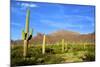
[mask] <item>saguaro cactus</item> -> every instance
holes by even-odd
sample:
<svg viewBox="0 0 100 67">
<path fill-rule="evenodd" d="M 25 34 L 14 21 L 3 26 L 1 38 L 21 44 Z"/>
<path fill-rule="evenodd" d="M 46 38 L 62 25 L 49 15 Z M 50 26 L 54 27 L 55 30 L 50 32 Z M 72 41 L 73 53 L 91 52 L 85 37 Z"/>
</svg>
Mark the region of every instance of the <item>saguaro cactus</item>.
<svg viewBox="0 0 100 67">
<path fill-rule="evenodd" d="M 28 45 L 29 41 L 32 37 L 32 34 L 33 30 L 31 29 L 29 33 L 29 22 L 30 18 L 29 20 L 30 16 L 30 11 L 31 10 L 27 9 L 26 22 L 25 30 L 22 31 L 22 38 L 24 41 L 24 47 L 22 48 L 24 48 L 23 52 L 23 56 L 26 57 L 27 55 L 28 49 Z"/>
<path fill-rule="evenodd" d="M 64 52 L 64 39 L 62 39 L 62 52 Z"/>
<path fill-rule="evenodd" d="M 67 52 L 68 48 L 68 40 L 65 44 L 65 49 Z"/>
<path fill-rule="evenodd" d="M 46 37 L 44 33 L 43 40 L 42 50 L 42 54 L 45 54 L 45 43 Z"/>
</svg>

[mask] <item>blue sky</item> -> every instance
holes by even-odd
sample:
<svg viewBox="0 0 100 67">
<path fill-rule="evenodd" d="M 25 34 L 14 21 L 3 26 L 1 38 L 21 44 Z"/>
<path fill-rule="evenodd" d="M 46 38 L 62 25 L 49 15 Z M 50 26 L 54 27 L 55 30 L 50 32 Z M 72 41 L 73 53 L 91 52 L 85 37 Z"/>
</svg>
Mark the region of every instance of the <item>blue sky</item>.
<svg viewBox="0 0 100 67">
<path fill-rule="evenodd" d="M 29 8 L 31 12 L 30 15 L 30 28 L 33 28 L 34 30 L 33 35 L 36 35 L 37 33 L 38 32 L 48 34 L 58 30 L 67 30 L 79 32 L 79 33 L 84 34 L 90 33 L 94 32 L 95 28 L 95 7 L 93 6 L 88 6 L 84 5 L 86 6 L 80 5 L 64 4 L 55 4 L 47 3 L 31 2 L 26 2 L 12 1 L 11 4 L 11 25 L 10 23 L 11 27 L 11 39 L 15 40 L 20 39 L 21 39 L 21 33 L 23 28 L 24 30 L 25 26 L 26 12 L 27 8 Z"/>
</svg>

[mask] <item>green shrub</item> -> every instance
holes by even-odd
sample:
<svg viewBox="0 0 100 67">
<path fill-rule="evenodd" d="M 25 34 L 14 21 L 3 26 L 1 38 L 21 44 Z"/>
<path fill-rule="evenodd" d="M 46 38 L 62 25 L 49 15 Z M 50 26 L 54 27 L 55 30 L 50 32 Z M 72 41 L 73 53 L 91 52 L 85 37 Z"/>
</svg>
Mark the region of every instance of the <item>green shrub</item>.
<svg viewBox="0 0 100 67">
<path fill-rule="evenodd" d="M 95 61 L 95 52 L 89 52 L 89 51 L 85 53 L 85 58 L 82 59 L 85 61 Z"/>
<path fill-rule="evenodd" d="M 28 54 L 26 59 L 24 61 L 23 57 L 22 53 L 23 55 L 23 47 L 21 46 L 15 46 L 12 48 L 11 49 L 11 66 L 17 66 L 30 65 L 45 64 L 53 64 L 71 61 L 72 62 L 78 62 L 74 59 L 78 59 L 78 61 L 94 61 L 95 59 L 95 46 L 93 45 L 86 45 L 84 50 L 84 45 L 74 44 L 75 45 L 71 44 L 68 44 L 67 47 L 67 51 L 65 47 L 65 52 L 63 53 L 62 54 L 61 45 L 57 45 L 51 44 L 50 45 L 46 45 L 46 53 L 44 54 L 42 54 L 42 45 L 33 45 L 28 48 Z"/>
</svg>

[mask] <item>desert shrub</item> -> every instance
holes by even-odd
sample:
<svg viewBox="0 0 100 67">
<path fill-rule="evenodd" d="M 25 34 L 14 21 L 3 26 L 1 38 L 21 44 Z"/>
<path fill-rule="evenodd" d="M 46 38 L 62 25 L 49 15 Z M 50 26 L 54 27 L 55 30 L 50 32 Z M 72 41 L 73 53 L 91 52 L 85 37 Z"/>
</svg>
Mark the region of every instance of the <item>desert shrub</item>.
<svg viewBox="0 0 100 67">
<path fill-rule="evenodd" d="M 50 48 L 46 48 L 46 53 L 55 54 L 54 49 Z"/>
<path fill-rule="evenodd" d="M 28 51 L 28 56 L 26 57 L 32 57 L 35 56 L 33 57 L 37 56 L 37 55 L 42 53 L 41 50 L 43 49 L 39 48 L 29 48 Z"/>
<path fill-rule="evenodd" d="M 95 50 L 95 45 L 87 45 L 86 50 L 87 51 L 89 51 L 94 52 Z"/>
<path fill-rule="evenodd" d="M 61 49 L 61 45 L 48 45 L 46 48 L 46 50 L 52 54 L 58 54 L 62 53 Z"/>
<path fill-rule="evenodd" d="M 26 65 L 30 65 L 45 64 L 51 64 L 62 63 L 62 61 L 65 62 L 63 58 L 62 58 L 63 56 L 68 59 L 72 59 L 70 60 L 75 62 L 74 59 L 75 61 L 74 57 L 77 59 L 78 58 L 82 60 L 83 61 L 94 61 L 95 59 L 95 46 L 91 45 L 86 45 L 85 49 L 84 50 L 84 45 L 80 45 L 76 44 L 72 45 L 74 44 L 68 44 L 66 49 L 64 53 L 62 53 L 61 43 L 60 45 L 49 44 L 51 45 L 46 45 L 46 53 L 44 54 L 42 54 L 42 47 L 39 43 L 39 45 L 33 45 L 28 48 L 28 54 L 26 59 L 24 61 L 23 57 L 22 53 L 23 55 L 23 47 L 21 46 L 14 46 L 13 49 L 11 47 L 11 65 L 13 66 L 17 66 L 21 65 L 20 66 Z M 72 56 L 69 55 L 71 54 Z M 79 59 L 78 61 L 80 61 Z"/>
<path fill-rule="evenodd" d="M 91 52 L 89 51 L 85 53 L 85 58 L 82 59 L 85 61 L 95 61 L 95 52 Z"/>
<path fill-rule="evenodd" d="M 36 58 L 25 58 L 27 59 L 19 58 L 15 58 L 10 62 L 12 63 L 11 66 L 18 66 L 31 65 L 35 65 L 37 60 Z"/>
<path fill-rule="evenodd" d="M 44 64 L 53 64 L 60 63 L 65 59 L 62 58 L 58 55 L 46 55 L 44 58 Z"/>
</svg>

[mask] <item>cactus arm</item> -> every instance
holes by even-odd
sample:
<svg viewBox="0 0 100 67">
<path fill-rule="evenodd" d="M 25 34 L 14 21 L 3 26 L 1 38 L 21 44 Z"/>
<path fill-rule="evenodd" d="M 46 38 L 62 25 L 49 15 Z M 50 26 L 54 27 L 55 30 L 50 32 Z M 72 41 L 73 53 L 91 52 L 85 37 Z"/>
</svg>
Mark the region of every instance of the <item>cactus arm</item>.
<svg viewBox="0 0 100 67">
<path fill-rule="evenodd" d="M 33 35 L 29 35 L 28 40 L 28 41 L 31 40 L 32 36 Z"/>
<path fill-rule="evenodd" d="M 33 33 L 33 29 L 30 30 L 30 35 L 34 34 Z"/>
<path fill-rule="evenodd" d="M 22 31 L 22 38 L 24 41 L 25 37 L 25 33 L 23 29 Z"/>
<path fill-rule="evenodd" d="M 30 33 L 28 37 L 28 41 L 29 40 L 32 38 L 33 30 L 34 29 L 30 29 Z"/>
</svg>

